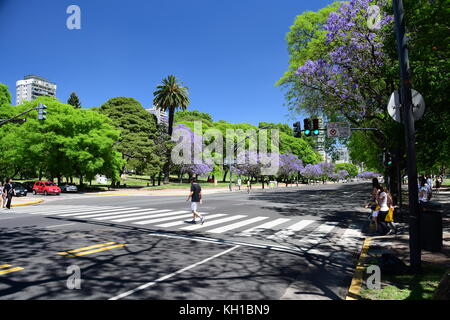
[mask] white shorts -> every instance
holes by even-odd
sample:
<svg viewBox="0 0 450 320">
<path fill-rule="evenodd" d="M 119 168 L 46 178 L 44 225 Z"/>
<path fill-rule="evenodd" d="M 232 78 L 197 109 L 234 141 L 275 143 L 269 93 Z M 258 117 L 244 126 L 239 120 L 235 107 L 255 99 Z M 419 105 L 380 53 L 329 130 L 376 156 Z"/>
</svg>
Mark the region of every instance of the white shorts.
<svg viewBox="0 0 450 320">
<path fill-rule="evenodd" d="M 193 211 L 197 211 L 198 206 L 198 202 L 192 202 L 191 205 L 191 210 Z"/>
</svg>

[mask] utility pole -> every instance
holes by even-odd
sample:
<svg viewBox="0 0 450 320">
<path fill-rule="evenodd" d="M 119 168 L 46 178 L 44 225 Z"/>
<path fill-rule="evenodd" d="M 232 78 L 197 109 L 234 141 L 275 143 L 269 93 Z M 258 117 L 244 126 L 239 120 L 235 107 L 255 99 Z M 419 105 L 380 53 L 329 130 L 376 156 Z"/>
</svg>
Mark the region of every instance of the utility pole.
<svg viewBox="0 0 450 320">
<path fill-rule="evenodd" d="M 416 163 L 415 140 L 415 128 L 413 111 L 411 85 L 409 63 L 407 43 L 407 39 L 405 33 L 405 20 L 402 0 L 393 0 L 393 4 L 395 21 L 395 28 L 397 44 L 397 48 L 400 65 L 400 75 L 401 81 L 400 100 L 402 111 L 402 119 L 405 129 L 407 152 L 408 191 L 409 195 L 409 235 L 410 257 L 411 268 L 414 273 L 419 273 L 421 270 L 421 253 L 420 230 L 420 213 L 418 199 L 417 168 Z"/>
</svg>

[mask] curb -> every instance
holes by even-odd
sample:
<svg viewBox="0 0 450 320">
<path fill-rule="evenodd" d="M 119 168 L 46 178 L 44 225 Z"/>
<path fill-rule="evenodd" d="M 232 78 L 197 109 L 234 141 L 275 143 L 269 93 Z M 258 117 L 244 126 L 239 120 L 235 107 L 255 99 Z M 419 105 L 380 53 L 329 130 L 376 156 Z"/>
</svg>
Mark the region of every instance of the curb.
<svg viewBox="0 0 450 320">
<path fill-rule="evenodd" d="M 39 201 L 29 202 L 17 204 L 12 204 L 11 207 L 12 207 L 24 206 L 29 205 L 39 204 L 45 201 L 43 200 L 37 200 Z"/>
<path fill-rule="evenodd" d="M 366 259 L 367 253 L 369 249 L 372 238 L 368 237 L 364 241 L 360 256 L 358 260 L 354 275 L 348 292 L 345 300 L 359 300 L 360 296 L 359 295 L 363 284 L 364 270 L 364 264 Z"/>
</svg>

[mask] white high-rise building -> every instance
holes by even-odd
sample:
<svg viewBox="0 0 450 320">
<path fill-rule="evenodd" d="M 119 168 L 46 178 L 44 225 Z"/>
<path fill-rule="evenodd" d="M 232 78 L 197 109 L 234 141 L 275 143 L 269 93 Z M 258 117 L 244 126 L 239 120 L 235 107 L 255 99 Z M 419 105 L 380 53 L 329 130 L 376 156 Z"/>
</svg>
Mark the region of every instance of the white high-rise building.
<svg viewBox="0 0 450 320">
<path fill-rule="evenodd" d="M 24 80 L 20 80 L 16 82 L 16 105 L 22 104 L 25 101 L 30 101 L 35 99 L 41 96 L 45 96 L 56 97 L 56 91 L 57 87 L 56 84 L 51 82 L 44 78 L 34 75 L 28 75 L 24 77 Z"/>
<path fill-rule="evenodd" d="M 154 107 L 150 108 L 145 110 L 156 116 L 158 124 L 164 123 L 162 124 L 168 125 L 168 115 L 166 112 L 162 111 L 158 108 Z"/>
</svg>

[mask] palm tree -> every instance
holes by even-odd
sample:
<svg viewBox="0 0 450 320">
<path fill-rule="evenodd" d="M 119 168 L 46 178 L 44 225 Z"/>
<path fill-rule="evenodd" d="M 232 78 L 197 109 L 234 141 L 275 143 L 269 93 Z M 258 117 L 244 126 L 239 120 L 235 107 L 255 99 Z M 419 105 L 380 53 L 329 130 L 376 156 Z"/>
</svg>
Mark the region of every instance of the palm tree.
<svg viewBox="0 0 450 320">
<path fill-rule="evenodd" d="M 171 137 L 173 129 L 174 114 L 177 109 L 185 110 L 188 106 L 190 102 L 188 95 L 188 88 L 181 85 L 181 83 L 178 83 L 176 77 L 170 74 L 167 78 L 163 79 L 162 84 L 158 85 L 157 89 L 154 93 L 154 97 L 153 104 L 159 109 L 169 114 L 168 133 Z"/>
<path fill-rule="evenodd" d="M 161 84 L 157 86 L 157 89 L 154 93 L 153 105 L 159 109 L 169 114 L 168 125 L 168 134 L 171 138 L 173 130 L 174 114 L 177 109 L 185 110 L 188 106 L 190 102 L 188 95 L 188 88 L 181 85 L 181 83 L 178 83 L 176 77 L 172 75 L 170 75 L 163 80 Z M 169 184 L 170 165 L 170 161 L 168 159 L 164 166 L 164 183 Z M 170 159 L 170 148 L 168 151 L 167 158 Z"/>
</svg>

